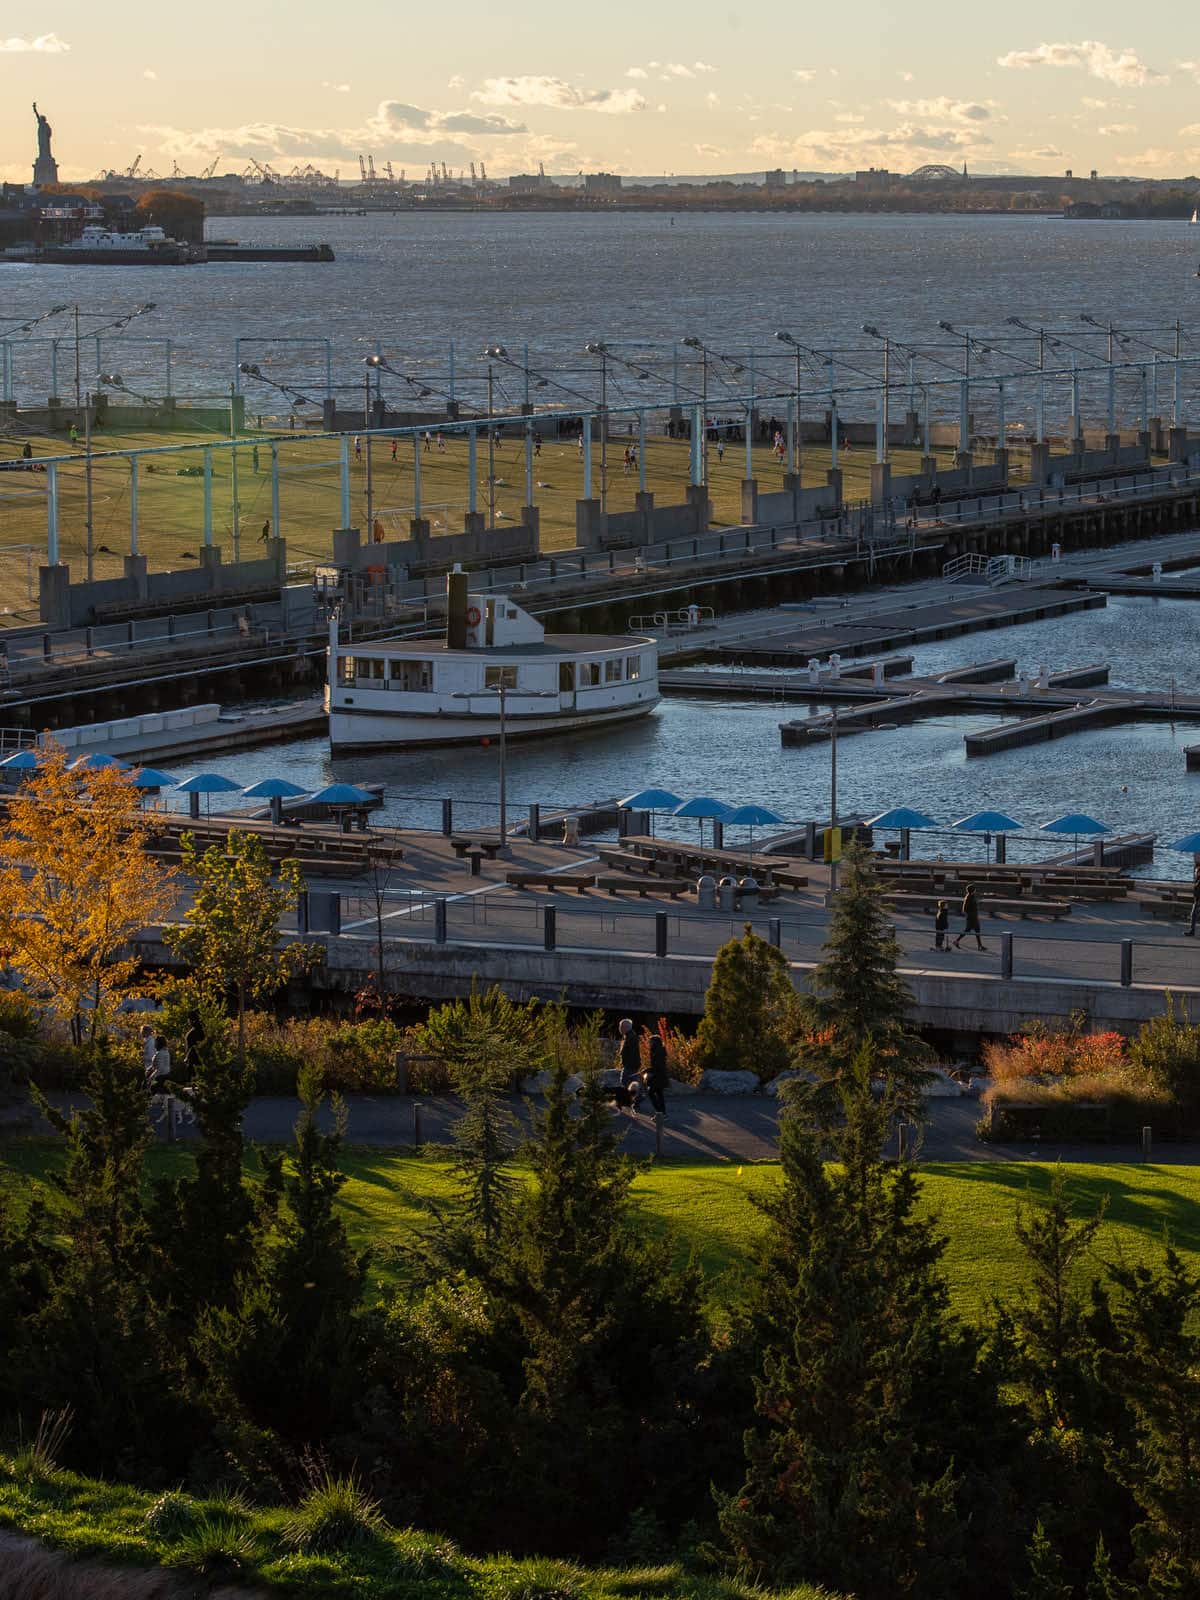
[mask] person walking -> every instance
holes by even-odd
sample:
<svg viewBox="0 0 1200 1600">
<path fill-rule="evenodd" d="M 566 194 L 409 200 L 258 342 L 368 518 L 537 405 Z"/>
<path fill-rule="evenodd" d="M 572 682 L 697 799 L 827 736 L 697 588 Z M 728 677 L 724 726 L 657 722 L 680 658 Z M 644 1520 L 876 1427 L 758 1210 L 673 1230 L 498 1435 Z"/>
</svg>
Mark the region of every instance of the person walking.
<svg viewBox="0 0 1200 1600">
<path fill-rule="evenodd" d="M 193 1009 L 188 1016 L 188 1025 L 183 1037 L 181 1054 L 187 1081 L 191 1081 L 201 1064 L 200 1059 L 205 1040 L 205 1035 L 201 1018 L 197 1010 Z"/>
<path fill-rule="evenodd" d="M 165 1093 L 166 1084 L 171 1072 L 171 1058 L 166 1037 L 160 1034 L 154 1037 L 155 1049 L 151 1069 L 153 1075 L 150 1084 L 151 1094 Z"/>
<path fill-rule="evenodd" d="M 257 444 L 252 447 L 252 470 L 254 475 L 259 475 L 260 471 L 260 463 L 259 448 Z"/>
<path fill-rule="evenodd" d="M 644 1079 L 649 1099 L 658 1117 L 666 1117 L 665 1093 L 668 1081 L 667 1055 L 664 1041 L 658 1031 L 653 1031 L 649 1037 L 649 1057 Z"/>
<path fill-rule="evenodd" d="M 398 437 L 393 436 L 391 443 L 391 461 L 397 461 L 398 441 Z"/>
<path fill-rule="evenodd" d="M 635 1026 L 632 1019 L 626 1018 L 619 1022 L 620 1045 L 619 1050 L 620 1086 L 622 1093 L 619 1100 L 620 1104 L 636 1110 L 637 1090 L 635 1086 L 638 1082 L 641 1070 L 640 1047 Z"/>
<path fill-rule="evenodd" d="M 268 542 L 271 535 L 271 523 L 269 518 L 263 523 L 260 535 L 260 542 Z"/>
<path fill-rule="evenodd" d="M 716 444 L 717 455 L 719 464 L 723 463 L 725 451 L 725 440 L 723 434 L 718 433 Z"/>
<path fill-rule="evenodd" d="M 964 922 L 963 930 L 954 941 L 954 948 L 959 948 L 964 937 L 973 932 L 979 950 L 986 950 L 981 937 L 980 912 L 974 884 L 967 884 L 960 907 Z"/>
<path fill-rule="evenodd" d="M 361 461 L 362 457 L 362 443 L 360 435 L 355 433 L 353 441 L 354 453 L 356 461 Z"/>
<path fill-rule="evenodd" d="M 935 943 L 933 949 L 948 954 L 949 917 L 948 902 L 943 899 L 937 901 L 934 922 Z"/>
<path fill-rule="evenodd" d="M 1200 919 L 1200 861 L 1194 867 L 1192 884 L 1189 923 L 1188 928 L 1184 930 L 1186 936 L 1195 936 L 1197 923 Z"/>
</svg>

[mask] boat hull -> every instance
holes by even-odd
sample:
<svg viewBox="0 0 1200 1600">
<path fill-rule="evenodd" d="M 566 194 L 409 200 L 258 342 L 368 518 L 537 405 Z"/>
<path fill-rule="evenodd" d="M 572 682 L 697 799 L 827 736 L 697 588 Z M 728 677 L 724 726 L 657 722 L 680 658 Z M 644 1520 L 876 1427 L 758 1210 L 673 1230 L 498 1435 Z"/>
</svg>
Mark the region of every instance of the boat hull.
<svg viewBox="0 0 1200 1600">
<path fill-rule="evenodd" d="M 491 744 L 499 741 L 499 717 L 436 715 L 409 715 L 333 708 L 329 720 L 330 752 L 336 756 L 376 750 L 398 750 Z M 648 715 L 658 705 L 660 697 L 656 695 L 637 702 L 589 712 L 560 710 L 544 716 L 528 717 L 509 716 L 506 720 L 505 741 L 523 741 L 557 735 L 599 731 Z"/>
</svg>

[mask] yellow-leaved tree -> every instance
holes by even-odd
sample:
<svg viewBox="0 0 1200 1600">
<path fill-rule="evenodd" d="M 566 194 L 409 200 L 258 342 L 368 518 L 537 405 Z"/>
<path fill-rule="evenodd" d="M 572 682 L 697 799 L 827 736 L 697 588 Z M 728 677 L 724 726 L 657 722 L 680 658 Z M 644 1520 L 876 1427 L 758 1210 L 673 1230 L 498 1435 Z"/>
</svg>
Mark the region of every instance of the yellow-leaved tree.
<svg viewBox="0 0 1200 1600">
<path fill-rule="evenodd" d="M 6 802 L 0 839 L 0 948 L 30 994 L 44 998 L 81 1038 L 85 1008 L 90 1014 L 86 1030 L 91 1037 L 104 1028 L 136 978 L 139 962 L 127 949 L 137 932 L 169 915 L 176 900 L 174 873 L 147 851 L 154 829 L 153 819 L 141 810 L 133 773 L 118 767 L 69 767 L 66 751 L 51 743 L 37 769 Z"/>
</svg>

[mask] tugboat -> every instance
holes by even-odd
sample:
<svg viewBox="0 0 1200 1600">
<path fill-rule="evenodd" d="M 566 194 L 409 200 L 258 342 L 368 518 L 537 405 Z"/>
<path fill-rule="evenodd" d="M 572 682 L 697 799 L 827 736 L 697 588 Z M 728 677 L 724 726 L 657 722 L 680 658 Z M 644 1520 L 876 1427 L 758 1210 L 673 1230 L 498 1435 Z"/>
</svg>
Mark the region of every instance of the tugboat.
<svg viewBox="0 0 1200 1600">
<path fill-rule="evenodd" d="M 195 259 L 188 245 L 167 236 L 161 227 L 153 224 L 131 232 L 121 232 L 95 224 L 87 224 L 77 238 L 43 248 L 34 258 L 41 263 L 84 265 L 146 265 L 185 264 Z"/>
<path fill-rule="evenodd" d="M 470 594 L 467 574 L 456 571 L 447 576 L 447 629 L 444 640 L 370 640 L 358 645 L 340 642 L 337 614 L 331 618 L 325 698 L 332 753 L 485 743 L 501 736 L 520 739 L 594 730 L 648 715 L 659 702 L 657 642 L 651 637 L 546 633 L 541 623 L 501 594 Z"/>
</svg>

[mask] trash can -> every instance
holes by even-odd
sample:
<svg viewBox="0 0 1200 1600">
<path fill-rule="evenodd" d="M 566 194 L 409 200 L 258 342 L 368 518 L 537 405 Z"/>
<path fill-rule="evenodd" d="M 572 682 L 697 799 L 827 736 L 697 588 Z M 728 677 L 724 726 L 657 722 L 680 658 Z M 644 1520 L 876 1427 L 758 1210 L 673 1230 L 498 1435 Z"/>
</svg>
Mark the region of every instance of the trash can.
<svg viewBox="0 0 1200 1600">
<path fill-rule="evenodd" d="M 733 912 L 735 908 L 736 883 L 732 877 L 721 877 L 717 886 L 717 897 L 718 909 L 723 912 Z"/>
<path fill-rule="evenodd" d="M 715 877 L 706 873 L 698 879 L 696 884 L 697 906 L 698 910 L 715 910 L 717 886 Z"/>
<path fill-rule="evenodd" d="M 738 888 L 738 893 L 743 909 L 752 914 L 758 907 L 759 886 L 755 878 L 748 876 L 741 879 Z"/>
</svg>

